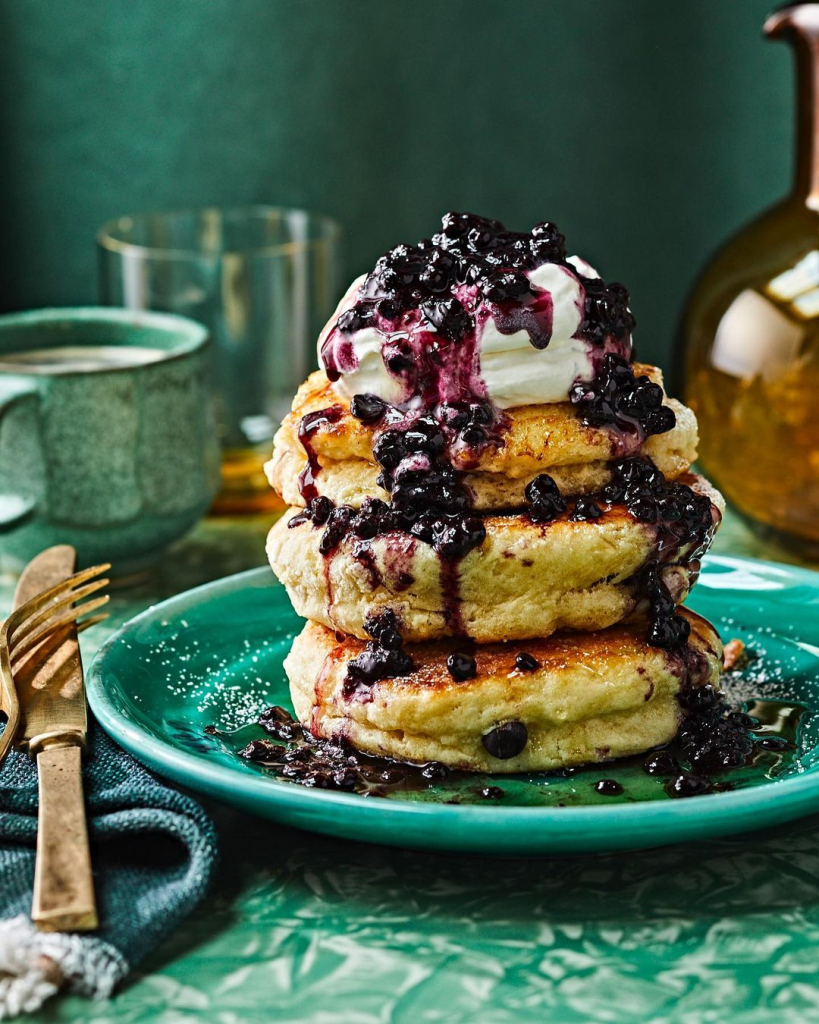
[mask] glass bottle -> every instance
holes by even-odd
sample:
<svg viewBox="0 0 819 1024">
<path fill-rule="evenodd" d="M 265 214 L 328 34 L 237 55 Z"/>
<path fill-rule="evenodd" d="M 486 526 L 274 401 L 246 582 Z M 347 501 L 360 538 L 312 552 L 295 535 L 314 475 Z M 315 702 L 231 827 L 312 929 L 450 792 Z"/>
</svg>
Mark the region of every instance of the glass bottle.
<svg viewBox="0 0 819 1024">
<path fill-rule="evenodd" d="M 683 321 L 685 399 L 698 415 L 700 427 L 700 461 L 704 470 L 738 511 L 761 530 L 797 547 L 803 554 L 819 558 L 819 3 L 797 3 L 778 10 L 763 27 L 768 37 L 788 40 L 796 56 L 798 117 L 796 171 L 793 192 L 731 239 L 707 267 L 694 290 Z"/>
</svg>

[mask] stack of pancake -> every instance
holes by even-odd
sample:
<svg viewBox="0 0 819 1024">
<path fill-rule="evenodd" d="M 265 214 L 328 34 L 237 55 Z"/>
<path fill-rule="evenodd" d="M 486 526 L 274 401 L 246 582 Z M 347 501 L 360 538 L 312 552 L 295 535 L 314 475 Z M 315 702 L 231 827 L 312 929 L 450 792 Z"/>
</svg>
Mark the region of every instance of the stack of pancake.
<svg viewBox="0 0 819 1024">
<path fill-rule="evenodd" d="M 696 421 L 690 410 L 664 395 L 660 370 L 605 354 L 584 396 L 575 387 L 570 400 L 498 408 L 474 382 L 461 401 L 422 398 L 416 382 L 399 401 L 339 387 L 339 368 L 328 359 L 326 332 L 321 344 L 326 370 L 313 373 L 300 389 L 276 439 L 267 475 L 291 508 L 269 533 L 268 557 L 298 613 L 309 620 L 285 663 L 297 717 L 318 737 L 344 739 L 362 751 L 409 761 L 491 772 L 544 770 L 636 754 L 672 740 L 684 713 L 680 701 L 701 686 L 717 687 L 723 649 L 713 626 L 679 606 L 687 596 L 722 513 L 722 498 L 702 478 L 689 473 L 697 445 Z M 618 409 L 617 388 L 644 395 L 647 411 L 600 415 L 600 387 Z M 367 294 L 367 283 L 356 282 L 327 331 L 344 328 L 344 310 Z"/>
</svg>

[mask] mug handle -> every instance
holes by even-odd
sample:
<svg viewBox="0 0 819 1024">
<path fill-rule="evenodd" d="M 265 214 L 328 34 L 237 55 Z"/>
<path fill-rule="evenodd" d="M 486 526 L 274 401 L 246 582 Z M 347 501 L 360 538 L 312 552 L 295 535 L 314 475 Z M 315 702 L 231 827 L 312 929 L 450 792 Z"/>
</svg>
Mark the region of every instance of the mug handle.
<svg viewBox="0 0 819 1024">
<path fill-rule="evenodd" d="M 0 492 L 0 533 L 8 532 L 22 525 L 31 517 L 36 507 L 35 499 L 14 493 Z M 28 381 L 9 379 L 0 381 L 0 437 L 7 414 L 13 409 L 32 402 L 39 404 L 39 392 Z"/>
</svg>

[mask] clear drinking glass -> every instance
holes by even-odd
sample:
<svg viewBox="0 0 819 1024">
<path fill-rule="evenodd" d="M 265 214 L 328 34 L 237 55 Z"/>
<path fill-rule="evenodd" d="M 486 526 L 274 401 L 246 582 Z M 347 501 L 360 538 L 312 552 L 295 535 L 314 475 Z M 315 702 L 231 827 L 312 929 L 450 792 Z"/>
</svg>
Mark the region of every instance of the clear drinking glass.
<svg viewBox="0 0 819 1024">
<path fill-rule="evenodd" d="M 222 512 L 258 511 L 277 506 L 276 496 L 265 480 L 262 467 L 270 452 L 272 435 L 288 409 L 296 388 L 316 365 L 316 339 L 338 300 L 340 288 L 340 227 L 335 220 L 301 210 L 255 206 L 242 208 L 188 210 L 124 216 L 105 224 L 97 233 L 100 299 L 106 305 L 174 312 L 202 322 L 211 332 L 217 419 L 223 451 L 222 488 L 213 509 Z"/>
</svg>

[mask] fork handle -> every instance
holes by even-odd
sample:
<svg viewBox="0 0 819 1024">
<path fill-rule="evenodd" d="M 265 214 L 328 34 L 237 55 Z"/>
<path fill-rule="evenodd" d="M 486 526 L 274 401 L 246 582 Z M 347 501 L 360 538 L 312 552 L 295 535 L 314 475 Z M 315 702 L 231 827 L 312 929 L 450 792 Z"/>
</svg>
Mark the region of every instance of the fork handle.
<svg viewBox="0 0 819 1024">
<path fill-rule="evenodd" d="M 32 913 L 32 919 L 40 931 L 88 931 L 96 929 L 98 925 L 82 786 L 80 746 L 72 744 L 45 746 L 37 755 L 39 790 L 38 828 Z"/>
</svg>

